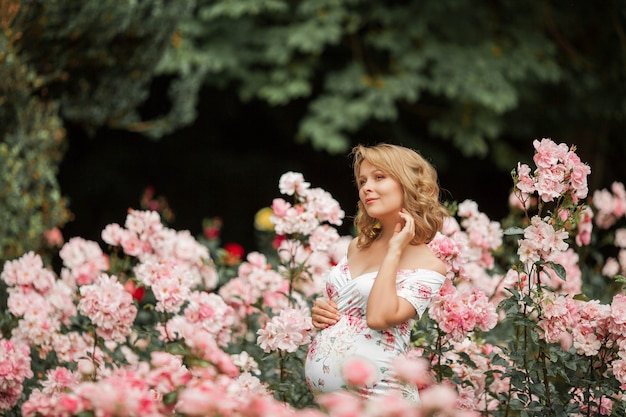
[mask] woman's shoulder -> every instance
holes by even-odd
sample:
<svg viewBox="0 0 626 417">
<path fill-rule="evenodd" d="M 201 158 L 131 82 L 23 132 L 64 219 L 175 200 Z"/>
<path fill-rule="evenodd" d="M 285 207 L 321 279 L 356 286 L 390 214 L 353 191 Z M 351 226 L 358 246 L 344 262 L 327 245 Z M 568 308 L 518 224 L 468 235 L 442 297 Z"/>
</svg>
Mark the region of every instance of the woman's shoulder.
<svg viewBox="0 0 626 417">
<path fill-rule="evenodd" d="M 445 276 L 447 273 L 447 268 L 445 263 L 434 254 L 427 244 L 421 244 L 417 245 L 407 245 L 407 253 L 409 261 L 409 269 L 422 269 L 434 271 Z"/>
<path fill-rule="evenodd" d="M 347 251 L 346 252 L 346 256 L 349 258 L 351 254 L 358 250 L 357 244 L 358 242 L 358 238 L 356 237 L 352 239 L 348 245 Z"/>
</svg>

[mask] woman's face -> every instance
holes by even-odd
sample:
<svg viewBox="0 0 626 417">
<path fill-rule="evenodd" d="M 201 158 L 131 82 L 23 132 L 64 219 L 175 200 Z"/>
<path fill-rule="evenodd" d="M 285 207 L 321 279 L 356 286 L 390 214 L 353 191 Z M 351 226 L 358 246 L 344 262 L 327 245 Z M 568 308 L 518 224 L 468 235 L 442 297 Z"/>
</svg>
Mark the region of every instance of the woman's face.
<svg viewBox="0 0 626 417">
<path fill-rule="evenodd" d="M 403 208 L 403 191 L 400 183 L 385 172 L 365 160 L 361 164 L 357 181 L 359 192 L 359 197 L 364 206 L 367 213 L 370 217 L 380 219 L 386 216 L 398 216 L 398 212 Z"/>
</svg>

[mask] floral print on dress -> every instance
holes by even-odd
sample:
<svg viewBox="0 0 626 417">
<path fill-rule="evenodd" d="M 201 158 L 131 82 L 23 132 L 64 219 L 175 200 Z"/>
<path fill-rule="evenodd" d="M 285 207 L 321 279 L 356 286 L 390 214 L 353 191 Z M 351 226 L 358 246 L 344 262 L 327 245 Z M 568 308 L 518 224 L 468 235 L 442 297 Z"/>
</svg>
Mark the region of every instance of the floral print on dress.
<svg viewBox="0 0 626 417">
<path fill-rule="evenodd" d="M 379 379 L 373 384 L 358 391 L 361 395 L 368 396 L 396 390 L 409 400 L 418 401 L 417 387 L 404 385 L 395 377 L 392 367 L 393 360 L 405 354 L 410 345 L 410 334 L 415 320 L 410 320 L 383 331 L 372 330 L 367 325 L 365 316 L 367 300 L 376 276 L 377 272 L 366 273 L 356 277 L 351 277 L 346 256 L 332 269 L 327 278 L 326 293 L 337 305 L 341 319 L 334 325 L 319 331 L 309 348 L 305 365 L 305 376 L 310 389 L 314 393 L 338 391 L 346 388 L 341 372 L 343 363 L 353 356 L 371 358 L 379 372 Z M 421 269 L 417 270 L 399 270 L 397 277 L 397 294 L 411 303 L 415 308 L 419 318 L 424 313 L 434 295 L 438 293 L 446 277 L 434 271 Z"/>
</svg>

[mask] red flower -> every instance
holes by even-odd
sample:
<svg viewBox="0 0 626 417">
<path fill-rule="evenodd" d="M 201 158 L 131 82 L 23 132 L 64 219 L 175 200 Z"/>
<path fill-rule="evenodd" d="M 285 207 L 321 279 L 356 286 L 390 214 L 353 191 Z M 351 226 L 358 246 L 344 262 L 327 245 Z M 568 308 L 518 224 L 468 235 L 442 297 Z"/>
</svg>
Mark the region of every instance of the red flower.
<svg viewBox="0 0 626 417">
<path fill-rule="evenodd" d="M 125 290 L 131 294 L 133 298 L 139 302 L 142 300 L 145 294 L 145 289 L 143 286 L 137 287 L 134 281 L 130 280 L 129 280 L 125 282 L 124 286 Z"/>
<path fill-rule="evenodd" d="M 223 257 L 223 262 L 228 265 L 233 266 L 238 265 L 243 259 L 245 255 L 245 251 L 242 245 L 235 243 L 229 243 L 225 244 L 223 248 L 226 254 Z"/>
</svg>

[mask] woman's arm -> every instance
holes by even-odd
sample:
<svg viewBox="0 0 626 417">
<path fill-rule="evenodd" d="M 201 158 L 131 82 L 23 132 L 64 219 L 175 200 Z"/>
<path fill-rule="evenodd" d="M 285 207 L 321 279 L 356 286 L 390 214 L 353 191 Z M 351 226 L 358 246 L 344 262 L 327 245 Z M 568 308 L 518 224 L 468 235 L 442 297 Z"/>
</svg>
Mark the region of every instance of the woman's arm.
<svg viewBox="0 0 626 417">
<path fill-rule="evenodd" d="M 412 240 L 415 234 L 414 219 L 404 210 L 399 214 L 405 222 L 403 227 L 399 222 L 395 227 L 393 236 L 389 242 L 388 249 L 373 285 L 368 298 L 366 313 L 367 326 L 374 330 L 384 330 L 401 323 L 417 315 L 415 308 L 406 300 L 397 295 L 396 282 L 396 277 L 402 253 L 407 244 Z"/>
</svg>

